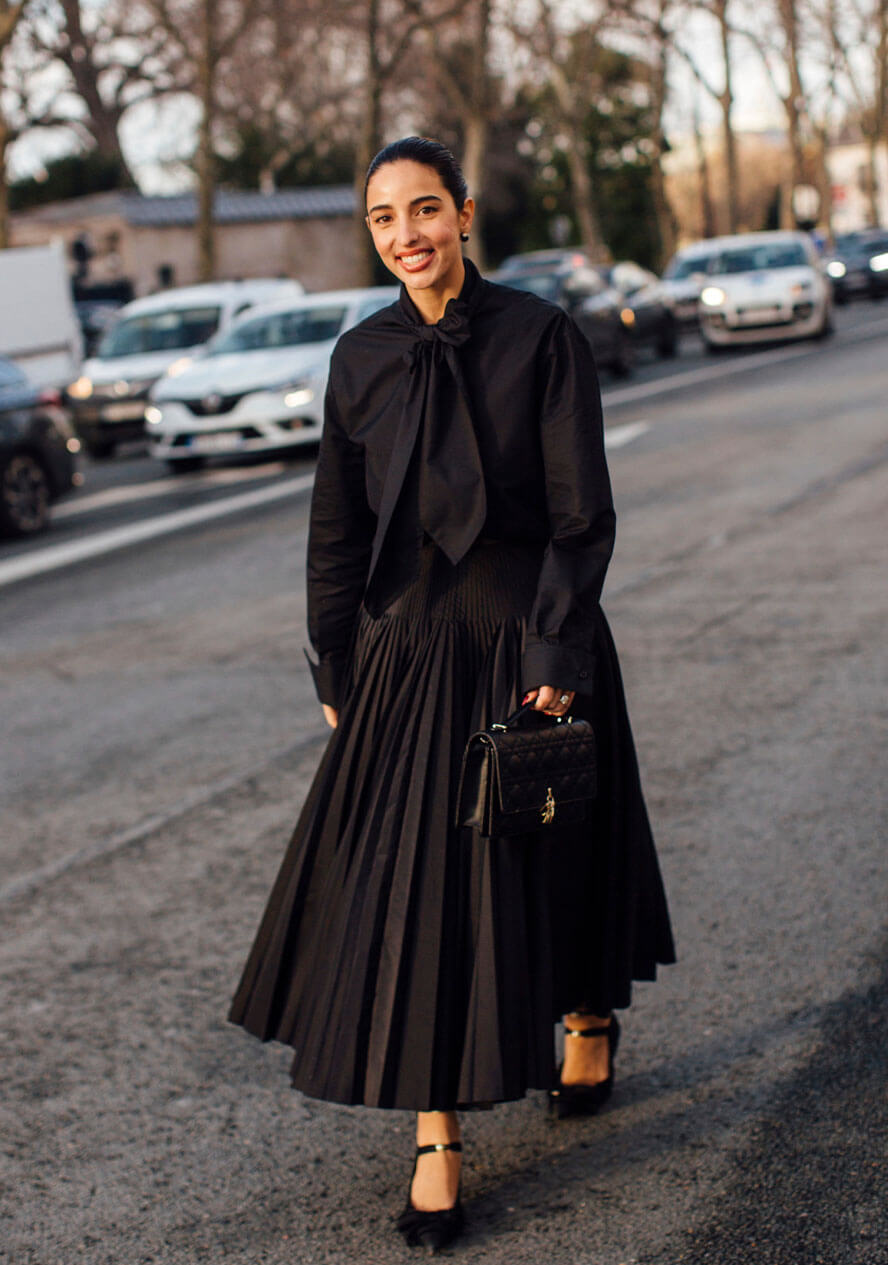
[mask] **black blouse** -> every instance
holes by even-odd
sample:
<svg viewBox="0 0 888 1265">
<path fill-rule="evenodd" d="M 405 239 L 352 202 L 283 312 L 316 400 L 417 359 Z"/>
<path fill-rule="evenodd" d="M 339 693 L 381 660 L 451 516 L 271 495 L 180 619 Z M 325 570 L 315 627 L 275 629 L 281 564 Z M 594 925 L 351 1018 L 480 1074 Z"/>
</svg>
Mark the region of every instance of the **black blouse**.
<svg viewBox="0 0 888 1265">
<path fill-rule="evenodd" d="M 538 542 L 543 549 L 537 593 L 528 624 L 521 685 L 526 690 L 543 684 L 588 693 L 593 675 L 592 628 L 614 540 L 614 510 L 604 450 L 600 393 L 591 346 L 563 310 L 530 294 L 485 282 L 467 260 L 465 285 L 436 326 L 425 325 L 403 287 L 400 299 L 344 334 L 333 352 L 311 509 L 307 568 L 309 637 L 320 662 L 310 663 L 320 701 L 338 706 L 355 623 L 362 602 L 372 614 L 380 614 L 414 577 L 424 533 L 455 563 L 478 536 L 506 542 Z"/>
</svg>

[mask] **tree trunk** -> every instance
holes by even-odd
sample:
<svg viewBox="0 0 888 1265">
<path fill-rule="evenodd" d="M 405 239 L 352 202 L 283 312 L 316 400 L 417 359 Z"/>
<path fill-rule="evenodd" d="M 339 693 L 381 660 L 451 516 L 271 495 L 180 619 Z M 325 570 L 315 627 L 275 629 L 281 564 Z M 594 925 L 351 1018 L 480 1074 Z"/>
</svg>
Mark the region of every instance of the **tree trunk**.
<svg viewBox="0 0 888 1265">
<path fill-rule="evenodd" d="M 702 237 L 709 238 L 716 236 L 715 214 L 710 184 L 709 165 L 700 125 L 699 111 L 695 101 L 693 120 L 694 126 L 694 133 L 700 196 Z"/>
<path fill-rule="evenodd" d="M 582 123 L 582 106 L 576 99 L 574 89 L 561 66 L 550 59 L 549 64 L 552 85 L 562 118 L 562 122 L 569 134 L 569 142 L 566 156 L 571 179 L 572 200 L 584 248 L 595 262 L 606 262 L 607 256 L 599 225 L 594 190 L 589 161 L 588 146 Z"/>
<path fill-rule="evenodd" d="M 9 190 L 7 174 L 6 157 L 7 151 L 10 141 L 10 133 L 6 120 L 0 111 L 0 250 L 6 249 L 10 244 L 9 199 Z"/>
<path fill-rule="evenodd" d="M 664 13 L 662 7 L 657 29 L 658 55 L 651 77 L 652 112 L 655 119 L 652 138 L 656 147 L 651 170 L 651 187 L 660 240 L 660 267 L 664 266 L 675 252 L 677 241 L 677 229 L 675 216 L 668 199 L 662 162 L 667 146 L 663 125 L 663 115 L 667 94 L 667 77 L 669 46 L 668 37 L 663 21 Z"/>
<path fill-rule="evenodd" d="M 368 286 L 373 283 L 376 255 L 365 221 L 364 186 L 367 168 L 381 146 L 382 84 L 383 77 L 379 51 L 380 25 L 380 0 L 367 0 L 366 41 L 367 45 L 366 72 L 364 87 L 364 108 L 362 126 L 356 151 L 354 182 L 356 205 L 354 226 L 356 247 L 356 285 Z"/>
<path fill-rule="evenodd" d="M 780 18 L 786 44 L 786 66 L 789 77 L 789 94 L 784 100 L 787 122 L 787 138 L 789 143 L 791 167 L 789 195 L 781 198 L 781 228 L 796 228 L 796 221 L 792 203 L 792 190 L 804 181 L 804 152 L 802 132 L 802 121 L 805 104 L 799 64 L 799 33 L 796 0 L 779 0 Z"/>
<path fill-rule="evenodd" d="M 126 186 L 135 187 L 135 181 L 121 147 L 118 128 L 124 110 L 118 105 L 108 105 L 99 91 L 98 83 L 100 72 L 94 60 L 94 41 L 83 32 L 81 0 L 60 0 L 64 15 L 66 40 L 59 50 L 58 54 L 72 77 L 76 91 L 87 109 L 83 123 L 94 139 L 98 153 L 117 163 Z"/>
<path fill-rule="evenodd" d="M 472 78 L 469 105 L 464 114 L 464 125 L 462 165 L 469 191 L 476 203 L 475 219 L 466 252 L 480 270 L 484 269 L 483 225 L 485 181 L 485 159 L 490 108 L 490 91 L 488 65 L 491 13 L 491 0 L 479 0 L 477 8 L 477 29 L 475 33 L 471 71 Z"/>
<path fill-rule="evenodd" d="M 466 245 L 465 252 L 482 272 L 485 266 L 483 242 L 484 186 L 485 155 L 488 127 L 485 111 L 473 110 L 464 118 L 464 129 L 462 166 L 470 194 L 476 201 L 475 215 L 469 241 Z"/>
<path fill-rule="evenodd" d="M 719 23 L 724 71 L 724 89 L 718 98 L 722 113 L 722 129 L 725 158 L 727 203 L 727 226 L 730 233 L 737 233 L 740 201 L 739 177 L 736 140 L 731 118 L 733 99 L 732 66 L 730 44 L 730 30 L 727 18 L 727 0 L 716 0 L 715 11 Z"/>
<path fill-rule="evenodd" d="M 198 275 L 201 281 L 212 281 L 215 277 L 216 261 L 214 211 L 215 177 L 215 157 L 213 149 L 213 131 L 216 63 L 215 40 L 217 25 L 217 0 L 202 0 L 201 19 L 201 44 L 198 71 L 199 93 L 202 108 L 198 136 L 197 163 L 198 185 Z"/>
</svg>

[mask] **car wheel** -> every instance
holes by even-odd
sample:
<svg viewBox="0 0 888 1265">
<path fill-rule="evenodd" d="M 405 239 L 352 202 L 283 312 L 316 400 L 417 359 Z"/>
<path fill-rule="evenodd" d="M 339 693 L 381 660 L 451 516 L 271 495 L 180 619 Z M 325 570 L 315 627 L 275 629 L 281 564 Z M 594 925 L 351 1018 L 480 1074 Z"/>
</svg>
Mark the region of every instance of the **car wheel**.
<svg viewBox="0 0 888 1265">
<path fill-rule="evenodd" d="M 0 526 L 7 533 L 17 535 L 30 535 L 45 528 L 49 519 L 50 489 L 46 471 L 37 459 L 29 453 L 13 453 L 0 468 Z"/>
<path fill-rule="evenodd" d="M 109 458 L 114 454 L 116 445 L 113 441 L 88 439 L 83 441 L 86 451 L 91 458 L 98 460 Z"/>
<path fill-rule="evenodd" d="M 669 319 L 665 323 L 657 344 L 658 355 L 662 358 L 674 358 L 678 350 L 678 333 L 677 324 L 674 319 Z"/>
<path fill-rule="evenodd" d="M 628 334 L 621 334 L 616 351 L 608 366 L 613 374 L 620 379 L 630 376 L 634 370 L 635 360 L 635 348 L 631 338 Z"/>
<path fill-rule="evenodd" d="M 174 474 L 182 474 L 194 472 L 202 468 L 206 463 L 206 458 L 202 457 L 190 457 L 171 460 L 167 460 L 166 464 L 169 471 Z"/>
</svg>

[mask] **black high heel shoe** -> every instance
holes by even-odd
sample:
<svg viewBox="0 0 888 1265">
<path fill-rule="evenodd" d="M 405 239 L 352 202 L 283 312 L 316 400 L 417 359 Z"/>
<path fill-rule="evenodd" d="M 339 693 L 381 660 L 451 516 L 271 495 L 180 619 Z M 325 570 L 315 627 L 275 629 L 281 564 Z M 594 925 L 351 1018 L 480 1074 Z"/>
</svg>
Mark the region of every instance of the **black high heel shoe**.
<svg viewBox="0 0 888 1265">
<path fill-rule="evenodd" d="M 412 1205 L 409 1188 L 407 1203 L 396 1223 L 397 1228 L 404 1236 L 408 1246 L 425 1248 L 428 1254 L 433 1254 L 454 1241 L 462 1231 L 464 1224 L 464 1215 L 458 1190 L 456 1201 L 453 1207 L 441 1210 L 425 1211 L 417 1209 Z M 417 1146 L 413 1175 L 416 1171 L 416 1163 L 421 1156 L 431 1152 L 448 1150 L 462 1152 L 462 1143 L 458 1141 Z"/>
<path fill-rule="evenodd" d="M 567 1038 L 589 1038 L 607 1036 L 609 1051 L 609 1073 L 606 1079 L 593 1085 L 574 1084 L 566 1085 L 561 1082 L 563 1063 L 558 1067 L 559 1082 L 558 1087 L 549 1091 L 548 1100 L 549 1111 L 560 1120 L 571 1116 L 595 1114 L 610 1097 L 613 1087 L 615 1054 L 619 1043 L 620 1029 L 616 1016 L 612 1014 L 608 1026 L 598 1026 L 581 1030 L 565 1028 Z"/>
</svg>

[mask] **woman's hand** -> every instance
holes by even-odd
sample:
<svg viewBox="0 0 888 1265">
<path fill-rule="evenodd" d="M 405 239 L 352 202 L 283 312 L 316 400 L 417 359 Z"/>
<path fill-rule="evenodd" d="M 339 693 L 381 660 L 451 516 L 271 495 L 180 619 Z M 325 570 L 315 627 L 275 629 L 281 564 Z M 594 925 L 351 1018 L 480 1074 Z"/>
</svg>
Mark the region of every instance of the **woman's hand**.
<svg viewBox="0 0 888 1265">
<path fill-rule="evenodd" d="M 335 729 L 338 724 L 338 710 L 329 705 L 322 704 L 323 713 L 326 721 L 331 728 Z"/>
<path fill-rule="evenodd" d="M 575 699 L 575 691 L 563 690 L 557 687 L 543 685 L 527 692 L 521 703 L 526 703 L 534 699 L 535 701 L 533 710 L 539 710 L 548 715 L 562 716 L 567 714 Z"/>
</svg>

